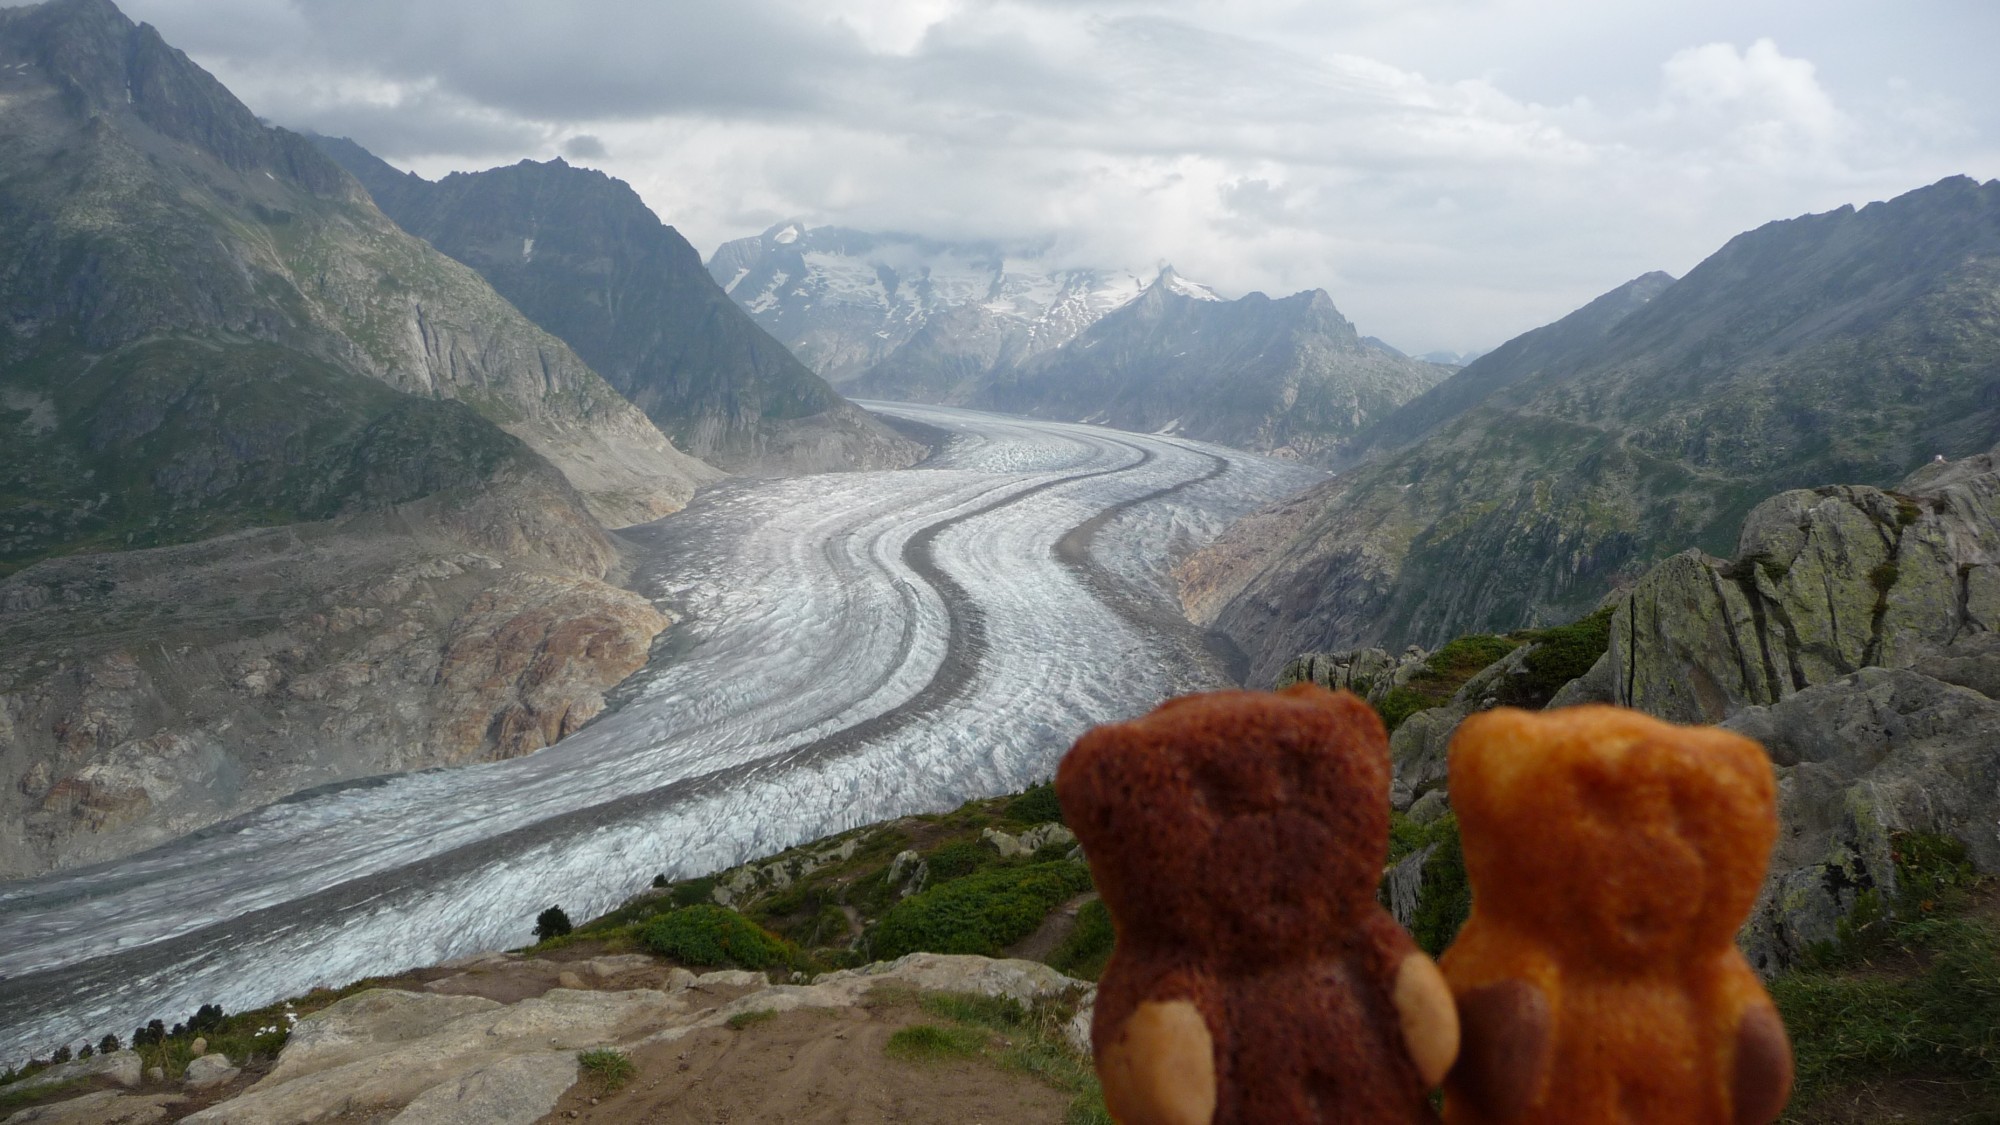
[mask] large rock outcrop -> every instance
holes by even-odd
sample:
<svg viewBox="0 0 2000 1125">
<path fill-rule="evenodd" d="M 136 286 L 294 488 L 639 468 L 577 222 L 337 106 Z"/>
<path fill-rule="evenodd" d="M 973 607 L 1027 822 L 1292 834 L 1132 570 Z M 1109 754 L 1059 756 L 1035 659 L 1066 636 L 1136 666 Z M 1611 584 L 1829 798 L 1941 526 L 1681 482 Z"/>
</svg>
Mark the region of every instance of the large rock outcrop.
<svg viewBox="0 0 2000 1125">
<path fill-rule="evenodd" d="M 1776 703 L 1806 689 L 1869 667 L 1903 668 L 1943 652 L 1956 642 L 2000 628 L 2000 473 L 1996 473 L 1996 452 L 1924 468 L 1894 491 L 1852 486 L 1786 492 L 1751 510 L 1730 560 L 1685 551 L 1650 571 L 1618 605 L 1606 660 L 1614 701 L 1679 722 L 1718 722 L 1746 706 Z"/>
<path fill-rule="evenodd" d="M 1652 570 L 1617 604 L 1610 649 L 1594 672 L 1613 701 L 1681 722 L 1721 723 L 1763 741 L 1779 770 L 1782 834 L 1766 887 L 1743 937 L 1759 968 L 1780 968 L 1815 943 L 1834 939 L 1840 921 L 1866 899 L 1893 903 L 1897 894 L 1896 838 L 1906 832 L 1960 839 L 1978 870 L 2000 872 L 2000 701 L 2000 481 L 2000 450 L 1979 456 L 1928 465 L 1890 491 L 1854 486 L 1786 492 L 1751 510 L 1731 559 L 1685 551 Z"/>
<path fill-rule="evenodd" d="M 614 972 L 595 973 L 598 963 L 579 963 L 570 984 L 506 1003 L 481 995 L 377 989 L 359 993 L 298 1021 L 276 1064 L 264 1078 L 227 1100 L 184 1119 L 191 1125 L 304 1125 L 342 1115 L 364 1115 L 405 1125 L 442 1125 L 447 1122 L 530 1123 L 548 1114 L 579 1075 L 578 1050 L 613 1047 L 637 1053 L 652 1045 L 678 1042 L 703 1029 L 723 1027 L 748 1014 L 812 1009 L 832 1014 L 870 1004 L 877 988 L 1004 997 L 1026 1004 L 1083 994 L 1088 987 L 1038 963 L 914 953 L 897 961 L 823 975 L 807 985 L 772 984 L 758 973 L 723 971 L 701 975 L 662 966 L 635 971 L 622 963 L 646 958 L 610 958 Z M 649 986 L 612 991 L 585 987 L 599 977 L 649 976 Z M 507 971 L 504 957 L 473 970 Z"/>
<path fill-rule="evenodd" d="M 1763 742 L 1778 772 L 1782 831 L 1762 893 L 1739 940 L 1760 971 L 1780 970 L 1818 943 L 1831 941 L 1857 908 L 1893 906 L 1900 896 L 1898 855 L 1908 839 L 1944 836 L 1959 840 L 1977 871 L 2000 872 L 2000 631 L 2000 450 L 1958 461 L 1928 465 L 1892 490 L 1849 486 L 1783 492 L 1750 511 L 1731 559 L 1684 551 L 1655 567 L 1614 603 L 1609 648 L 1593 667 L 1558 693 L 1553 703 L 1612 701 L 1678 722 L 1721 724 Z M 1399 806 L 1444 780 L 1444 751 L 1459 720 L 1497 702 L 1518 650 L 1476 677 L 1445 705 L 1409 716 L 1391 738 Z"/>
</svg>

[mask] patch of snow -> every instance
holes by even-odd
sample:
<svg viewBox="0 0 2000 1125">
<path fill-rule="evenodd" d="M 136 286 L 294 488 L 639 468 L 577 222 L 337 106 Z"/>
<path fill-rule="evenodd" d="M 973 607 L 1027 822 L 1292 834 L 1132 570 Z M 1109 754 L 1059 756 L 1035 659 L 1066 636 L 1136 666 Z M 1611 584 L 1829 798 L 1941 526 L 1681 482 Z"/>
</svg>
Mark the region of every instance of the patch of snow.
<svg viewBox="0 0 2000 1125">
<path fill-rule="evenodd" d="M 736 273 L 733 277 L 723 288 L 726 293 L 732 293 L 737 285 L 751 272 L 747 267 L 739 267 Z"/>
<path fill-rule="evenodd" d="M 1209 287 L 1186 279 L 1168 271 L 1167 288 L 1171 291 L 1198 300 L 1220 302 L 1224 299 L 1218 295 Z"/>
<path fill-rule="evenodd" d="M 523 239 L 522 256 L 524 262 L 531 262 L 535 243 L 535 239 L 531 237 Z"/>
<path fill-rule="evenodd" d="M 799 238 L 801 231 L 797 226 L 789 224 L 772 236 L 774 242 L 783 245 L 791 244 Z"/>
</svg>

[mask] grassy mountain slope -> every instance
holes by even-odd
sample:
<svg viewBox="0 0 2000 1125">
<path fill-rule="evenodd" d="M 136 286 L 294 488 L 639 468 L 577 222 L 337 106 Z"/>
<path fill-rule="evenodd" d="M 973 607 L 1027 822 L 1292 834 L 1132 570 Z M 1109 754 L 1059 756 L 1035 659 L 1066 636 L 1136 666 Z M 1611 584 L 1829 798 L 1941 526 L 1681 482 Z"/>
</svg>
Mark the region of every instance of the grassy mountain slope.
<svg viewBox="0 0 2000 1125">
<path fill-rule="evenodd" d="M 6 564 L 95 544 L 125 517 L 71 519 L 31 510 L 101 477 L 95 507 L 152 513 L 109 542 L 160 542 L 237 526 L 321 515 L 345 505 L 392 503 L 488 468 L 512 435 L 559 467 L 602 521 L 627 524 L 675 510 L 713 470 L 684 455 L 558 341 L 530 325 L 474 274 L 394 227 L 334 164 L 301 138 L 261 125 L 229 92 L 146 26 L 135 26 L 106 0 L 57 0 L 0 14 L 0 247 L 0 400 L 14 472 L 0 490 L 26 500 L 27 516 L 5 513 Z M 374 457 L 353 444 L 382 424 L 411 431 L 403 449 L 439 463 L 344 475 L 304 500 L 296 493 L 322 461 Z M 269 380 L 291 380 L 315 409 L 288 408 Z M 228 437 L 196 419 L 230 416 L 240 394 L 247 413 L 227 421 Z M 443 408 L 441 399 L 458 399 L 472 411 Z"/>
<path fill-rule="evenodd" d="M 2000 436 L 2000 186 L 1959 177 L 1878 204 L 1770 224 L 1735 239 L 1683 278 L 1612 324 L 1597 344 L 1563 354 L 1429 429 L 1424 437 L 1323 485 L 1273 542 L 1214 568 L 1190 567 L 1208 587 L 1240 590 L 1223 605 L 1191 588 L 1188 599 L 1247 650 L 1266 681 L 1293 652 L 1439 640 L 1458 633 L 1505 630 L 1577 617 L 1613 587 L 1688 544 L 1725 554 L 1748 508 L 1772 493 L 1831 479 L 1888 485 L 1933 456 L 1983 452 Z M 1457 377 L 1472 380 L 1489 368 L 1482 359 Z"/>
</svg>

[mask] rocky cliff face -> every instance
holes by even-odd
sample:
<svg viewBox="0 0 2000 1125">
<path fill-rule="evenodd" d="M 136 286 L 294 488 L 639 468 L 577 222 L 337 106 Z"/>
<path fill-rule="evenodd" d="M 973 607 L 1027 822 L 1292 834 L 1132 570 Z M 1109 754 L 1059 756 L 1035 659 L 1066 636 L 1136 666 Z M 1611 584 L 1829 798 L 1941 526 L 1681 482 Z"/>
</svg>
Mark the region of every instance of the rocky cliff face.
<svg viewBox="0 0 2000 1125">
<path fill-rule="evenodd" d="M 535 323 L 566 342 L 603 377 L 639 407 L 683 449 L 733 472 L 803 472 L 904 467 L 923 456 L 924 450 L 845 401 L 736 306 L 709 277 L 696 251 L 620 180 L 557 160 L 451 175 L 436 184 L 394 169 L 350 141 L 315 137 L 316 143 L 365 185 L 379 207 L 401 226 L 474 270 Z"/>
<path fill-rule="evenodd" d="M 1322 290 L 1272 300 L 1259 293 L 1227 302 L 1187 285 L 1168 269 L 1137 299 L 1100 319 L 1064 346 L 991 374 L 965 397 L 971 405 L 1050 418 L 1085 419 L 1141 432 L 1171 432 L 1292 458 L 1327 461 L 1355 434 L 1445 378 L 1450 370 L 1365 343 Z"/>
<path fill-rule="evenodd" d="M 1545 329 L 1476 362 L 1446 385 L 1475 405 L 1436 425 L 1413 424 L 1425 435 L 1323 485 L 1296 534 L 1233 567 L 1199 567 L 1208 588 L 1238 590 L 1212 620 L 1248 652 L 1265 683 L 1294 652 L 1402 643 L 1572 619 L 1670 553 L 1691 545 L 1726 551 L 1748 509 L 1772 493 L 1835 479 L 1887 486 L 1939 453 L 1960 457 L 1985 450 L 2000 431 L 1994 376 L 2000 348 L 2000 186 L 1956 178 L 1883 203 L 1771 224 L 1737 238 L 1680 280 L 1635 303 L 1633 286 L 1610 304 L 1600 332 Z M 1556 343 L 1543 360 L 1514 368 L 1508 360 Z"/>
<path fill-rule="evenodd" d="M 1593 666 L 1557 691 L 1549 705 L 1610 701 L 1683 723 L 1718 723 L 1761 741 L 1778 771 L 1781 831 L 1765 886 L 1739 939 L 1754 964 L 1766 972 L 1790 966 L 1857 912 L 1899 901 L 1898 854 L 1923 837 L 1951 836 L 1981 873 L 2000 872 L 2000 578 L 2000 449 L 1983 455 L 1925 467 L 1892 490 L 1847 486 L 1785 492 L 1752 509 L 1729 559 L 1690 550 L 1662 562 L 1610 605 L 1609 645 Z M 1535 645 L 1529 642 L 1473 676 L 1442 705 L 1410 715 L 1392 734 L 1393 801 L 1416 817 L 1419 798 L 1445 809 L 1446 751 L 1457 724 L 1474 711 L 1519 702 L 1516 684 L 1534 668 Z M 1389 685 L 1410 682 L 1411 653 L 1398 663 L 1379 651 L 1301 658 L 1286 676 L 1366 689 L 1379 701 Z"/>
<path fill-rule="evenodd" d="M 393 226 L 339 168 L 299 137 L 263 126 L 216 81 L 105 0 L 57 0 L 0 12 L 0 140 L 10 155 L 0 182 L 0 237 L 11 250 L 0 284 L 0 350 L 16 471 L 30 479 L 17 493 L 40 500 L 62 494 L 64 477 L 88 471 L 119 486 L 93 489 L 111 509 L 199 507 L 218 518 L 173 533 L 129 527 L 132 511 L 109 512 L 104 527 L 71 530 L 166 541 L 228 526 L 326 514 L 269 477 L 313 456 L 378 465 L 385 459 L 355 448 L 357 431 L 392 429 L 414 443 L 434 423 L 419 406 L 384 402 L 356 381 L 371 381 L 421 399 L 458 401 L 559 467 L 602 521 L 633 524 L 676 510 L 715 471 L 675 450 L 652 424 L 555 339 L 527 322 L 476 275 Z M 231 441 L 213 440 L 197 416 L 203 404 L 252 392 L 274 374 L 315 384 L 311 412 L 275 408 Z M 434 483 L 399 475 L 383 497 L 362 490 L 316 503 L 406 499 Z M 140 440 L 166 442 L 179 470 L 151 480 L 151 460 L 128 455 Z M 65 528 L 6 529 L 61 549 Z M 215 502 L 239 478 L 253 490 L 230 505 Z M 447 441 L 449 461 L 466 445 Z"/>
<path fill-rule="evenodd" d="M 116 857 L 312 786 L 376 774 L 527 752 L 571 730 L 603 706 L 603 692 L 639 665 L 666 620 L 644 600 L 605 583 L 619 556 L 599 524 L 630 524 L 676 510 L 715 470 L 686 456 L 557 340 L 531 325 L 476 275 L 393 226 L 338 167 L 299 137 L 263 126 L 216 81 L 105 0 L 62 0 L 0 13 L 0 302 L 0 575 L 0 879 Z"/>
<path fill-rule="evenodd" d="M 617 555 L 561 478 L 541 462 L 522 473 L 382 512 L 238 533 L 189 545 L 46 560 L 0 584 L 0 880 L 123 856 L 309 788 L 368 776 L 520 755 L 554 742 L 603 709 L 605 692 L 642 665 L 667 619 L 643 598 L 601 580 Z"/>
<path fill-rule="evenodd" d="M 1890 491 L 1848 486 L 1780 494 L 1753 509 L 1728 560 L 1688 551 L 1657 566 L 1616 604 L 1610 649 L 1592 676 L 1611 700 L 1681 722 L 1718 722 L 1763 741 L 1778 768 L 1784 833 L 1745 940 L 1755 962 L 1769 968 L 1787 963 L 1816 942 L 1829 940 L 1866 895 L 1893 902 L 1899 833 L 1943 834 L 1960 839 L 1981 872 L 2000 869 L 2000 632 L 2000 450 L 1925 468 Z"/>
</svg>

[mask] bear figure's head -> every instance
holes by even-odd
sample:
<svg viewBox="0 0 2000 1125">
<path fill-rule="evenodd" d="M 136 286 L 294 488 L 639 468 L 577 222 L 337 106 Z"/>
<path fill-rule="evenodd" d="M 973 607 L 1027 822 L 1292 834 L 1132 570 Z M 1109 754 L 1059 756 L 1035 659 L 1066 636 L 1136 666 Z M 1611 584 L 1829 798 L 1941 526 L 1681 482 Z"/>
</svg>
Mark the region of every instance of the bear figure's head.
<svg viewBox="0 0 2000 1125">
<path fill-rule="evenodd" d="M 1268 964 L 1325 954 L 1333 935 L 1373 903 L 1387 848 L 1389 763 L 1385 730 L 1373 709 L 1354 695 L 1303 684 L 1278 692 L 1225 691 L 1175 698 L 1142 718 L 1092 729 L 1063 760 L 1056 781 L 1060 801 L 1090 860 L 1122 943 L 1156 943 L 1194 950 L 1211 964 Z"/>
<path fill-rule="evenodd" d="M 1539 713 L 1503 708 L 1467 717 L 1452 740 L 1448 762 L 1450 800 L 1459 822 L 1475 912 L 1536 939 L 1567 963 L 1610 966 L 1677 965 L 1727 947 L 1756 899 L 1776 834 L 1775 785 L 1769 760 L 1757 742 L 1714 727 L 1681 727 L 1621 708 L 1591 705 Z"/>
</svg>

